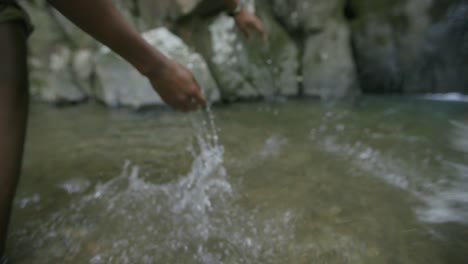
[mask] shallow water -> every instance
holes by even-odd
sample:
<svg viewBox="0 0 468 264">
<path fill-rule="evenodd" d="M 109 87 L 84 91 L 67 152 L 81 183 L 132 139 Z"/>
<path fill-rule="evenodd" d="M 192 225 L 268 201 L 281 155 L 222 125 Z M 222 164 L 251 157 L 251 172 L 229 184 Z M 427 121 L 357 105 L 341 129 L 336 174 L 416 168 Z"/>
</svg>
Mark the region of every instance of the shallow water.
<svg viewBox="0 0 468 264">
<path fill-rule="evenodd" d="M 215 122 L 205 112 L 186 115 L 159 110 L 136 113 L 125 110 L 110 111 L 93 104 L 58 110 L 42 105 L 33 105 L 23 176 L 16 201 L 9 241 L 9 253 L 12 263 L 340 263 L 360 264 L 399 263 L 417 264 L 468 263 L 468 128 L 465 122 L 468 112 L 467 103 L 439 102 L 400 98 L 364 98 L 359 104 L 327 106 L 311 101 L 299 101 L 238 104 L 214 109 Z"/>
</svg>

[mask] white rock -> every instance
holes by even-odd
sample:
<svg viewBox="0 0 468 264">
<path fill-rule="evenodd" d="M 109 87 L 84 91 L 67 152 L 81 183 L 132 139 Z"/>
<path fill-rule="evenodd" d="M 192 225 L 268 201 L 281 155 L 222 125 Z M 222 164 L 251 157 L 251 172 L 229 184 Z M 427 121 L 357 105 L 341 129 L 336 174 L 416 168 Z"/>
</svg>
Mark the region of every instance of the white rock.
<svg viewBox="0 0 468 264">
<path fill-rule="evenodd" d="M 135 107 L 135 108 L 154 105 L 162 105 L 163 101 L 153 89 L 149 81 L 129 64 L 106 48 L 102 48 L 96 58 L 96 71 L 99 84 L 96 90 L 96 96 L 108 105 L 115 106 L 121 105 Z M 205 61 L 199 54 L 192 52 L 186 44 L 181 39 L 170 32 L 165 28 L 159 28 L 145 33 L 142 35 L 151 45 L 159 49 L 163 54 L 189 68 L 193 72 L 196 79 L 204 91 L 205 95 L 210 102 L 215 102 L 219 100 L 219 91 L 217 85 L 212 76 Z"/>
<path fill-rule="evenodd" d="M 234 100 L 241 98 L 254 98 L 261 97 L 266 98 L 278 96 L 292 96 L 298 94 L 298 85 L 295 79 L 298 68 L 297 55 L 298 51 L 294 43 L 283 29 L 268 13 L 260 12 L 260 17 L 270 35 L 269 41 L 264 41 L 253 31 L 251 39 L 246 39 L 236 26 L 234 20 L 224 14 L 219 15 L 214 21 L 209 24 L 206 33 L 199 36 L 198 47 L 210 63 L 213 72 L 220 86 L 223 99 Z M 251 10 L 255 11 L 253 1 L 249 1 L 248 5 Z M 204 42 L 206 38 L 210 39 L 209 43 Z"/>
<path fill-rule="evenodd" d="M 57 51 L 51 54 L 49 58 L 49 65 L 45 65 L 41 64 L 37 66 L 31 76 L 35 83 L 33 84 L 32 91 L 33 95 L 43 100 L 56 103 L 63 102 L 78 102 L 87 98 L 87 94 L 80 88 L 70 66 L 73 55 L 71 51 L 66 46 L 57 47 Z"/>
</svg>

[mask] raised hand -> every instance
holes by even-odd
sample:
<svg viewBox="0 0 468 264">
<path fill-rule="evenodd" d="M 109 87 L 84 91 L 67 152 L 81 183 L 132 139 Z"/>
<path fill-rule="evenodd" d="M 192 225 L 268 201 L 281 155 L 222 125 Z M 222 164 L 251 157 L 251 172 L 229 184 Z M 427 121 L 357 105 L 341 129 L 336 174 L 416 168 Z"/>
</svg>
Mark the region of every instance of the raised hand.
<svg viewBox="0 0 468 264">
<path fill-rule="evenodd" d="M 258 17 L 248 11 L 247 9 L 243 8 L 234 18 L 236 23 L 243 32 L 248 39 L 250 36 L 250 30 L 253 30 L 252 29 L 256 31 L 261 35 L 264 40 L 267 40 L 268 36 L 267 32 L 266 32 L 262 23 Z"/>
</svg>

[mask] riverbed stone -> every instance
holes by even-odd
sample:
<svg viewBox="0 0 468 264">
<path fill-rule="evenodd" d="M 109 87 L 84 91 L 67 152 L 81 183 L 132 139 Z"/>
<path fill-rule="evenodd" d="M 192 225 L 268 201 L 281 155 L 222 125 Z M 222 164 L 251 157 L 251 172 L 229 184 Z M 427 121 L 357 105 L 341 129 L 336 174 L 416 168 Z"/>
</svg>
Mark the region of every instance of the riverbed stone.
<svg viewBox="0 0 468 264">
<path fill-rule="evenodd" d="M 116 106 L 123 105 L 137 108 L 146 106 L 159 105 L 164 104 L 162 100 L 153 89 L 149 81 L 130 65 L 107 48 L 103 47 L 99 52 L 95 60 L 97 78 L 98 82 L 95 93 L 97 98 L 102 101 L 111 106 Z M 196 79 L 202 88 L 207 98 L 210 102 L 215 102 L 219 100 L 219 89 L 209 70 L 207 65 L 203 58 L 198 54 L 194 52 L 178 37 L 170 32 L 165 28 L 158 28 L 151 31 L 146 32 L 142 35 L 150 44 L 157 48 L 168 57 L 184 65 L 193 72 Z"/>
<path fill-rule="evenodd" d="M 190 39 L 207 60 L 216 80 L 221 88 L 221 93 L 223 100 L 231 101 L 240 99 L 269 98 L 277 96 L 294 96 L 298 94 L 298 85 L 297 81 L 298 69 L 298 52 L 297 48 L 286 32 L 260 4 L 254 6 L 253 0 L 248 6 L 249 10 L 255 13 L 255 7 L 260 18 L 269 34 L 269 41 L 264 41 L 254 31 L 248 40 L 237 27 L 233 19 L 224 14 L 220 14 L 208 21 L 193 23 L 191 29 L 187 30 L 186 39 Z"/>
</svg>

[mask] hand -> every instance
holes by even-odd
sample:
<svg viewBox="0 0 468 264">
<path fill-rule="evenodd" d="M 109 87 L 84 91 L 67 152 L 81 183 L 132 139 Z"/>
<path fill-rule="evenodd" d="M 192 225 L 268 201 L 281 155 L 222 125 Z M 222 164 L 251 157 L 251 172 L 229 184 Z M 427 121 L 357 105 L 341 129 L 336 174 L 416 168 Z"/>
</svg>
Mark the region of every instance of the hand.
<svg viewBox="0 0 468 264">
<path fill-rule="evenodd" d="M 268 35 L 266 31 L 264 29 L 262 22 L 254 14 L 250 13 L 247 9 L 243 8 L 234 18 L 236 23 L 243 32 L 248 39 L 250 35 L 249 29 L 253 29 L 257 31 L 261 35 L 264 40 L 268 40 Z"/>
<path fill-rule="evenodd" d="M 186 112 L 196 110 L 201 106 L 206 106 L 207 102 L 203 95 L 201 90 L 191 72 L 183 66 L 173 61 L 169 61 L 162 69 L 152 72 L 147 75 L 153 87 L 167 104 L 174 108 L 174 109 Z"/>
</svg>

